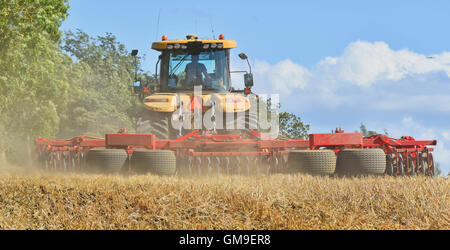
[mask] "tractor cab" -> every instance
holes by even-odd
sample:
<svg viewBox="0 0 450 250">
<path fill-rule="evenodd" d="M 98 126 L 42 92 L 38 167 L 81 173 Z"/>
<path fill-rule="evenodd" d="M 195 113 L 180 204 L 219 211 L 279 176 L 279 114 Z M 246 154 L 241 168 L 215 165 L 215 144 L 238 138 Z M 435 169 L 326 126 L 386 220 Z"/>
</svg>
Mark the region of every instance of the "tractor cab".
<svg viewBox="0 0 450 250">
<path fill-rule="evenodd" d="M 161 41 L 153 43 L 152 48 L 153 49 L 161 52 L 157 66 L 160 62 L 160 92 L 170 92 L 193 91 L 195 86 L 201 86 L 204 91 L 223 92 L 229 92 L 231 89 L 230 64 L 230 49 L 238 47 L 234 40 L 225 40 L 223 35 L 220 35 L 219 40 L 200 39 L 195 35 L 188 35 L 185 40 L 178 40 L 168 41 L 165 35 Z"/>
</svg>

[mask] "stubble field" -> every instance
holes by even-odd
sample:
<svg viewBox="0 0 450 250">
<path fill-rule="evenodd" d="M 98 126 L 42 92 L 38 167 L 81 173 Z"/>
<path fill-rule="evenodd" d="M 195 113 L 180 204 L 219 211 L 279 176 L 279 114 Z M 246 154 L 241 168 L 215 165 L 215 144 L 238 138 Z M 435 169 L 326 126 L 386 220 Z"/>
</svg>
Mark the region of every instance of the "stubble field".
<svg viewBox="0 0 450 250">
<path fill-rule="evenodd" d="M 227 176 L 200 177 L 194 178 L 146 176 L 134 176 L 128 177 L 110 176 L 19 174 L 2 173 L 0 177 L 0 229 L 233 229 L 410 229 L 450 229 L 450 181 L 446 178 L 387 178 L 383 177 L 345 178 L 316 177 L 303 175 L 280 175 L 253 177 Z"/>
</svg>

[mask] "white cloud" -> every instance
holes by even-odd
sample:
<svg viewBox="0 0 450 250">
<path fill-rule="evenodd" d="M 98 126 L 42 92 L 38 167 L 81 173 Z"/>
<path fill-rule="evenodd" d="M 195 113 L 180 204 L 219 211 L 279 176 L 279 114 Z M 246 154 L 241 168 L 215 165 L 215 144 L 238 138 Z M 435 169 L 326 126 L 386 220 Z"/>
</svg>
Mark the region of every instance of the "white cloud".
<svg viewBox="0 0 450 250">
<path fill-rule="evenodd" d="M 268 84 L 275 90 L 280 90 L 286 93 L 292 93 L 294 88 L 303 89 L 308 85 L 315 84 L 318 82 L 327 81 L 324 84 L 330 85 L 334 83 L 345 84 L 349 84 L 361 86 L 369 86 L 377 82 L 390 81 L 394 82 L 419 75 L 434 73 L 443 72 L 450 78 L 450 52 L 445 52 L 441 54 L 431 55 L 432 59 L 425 55 L 416 53 L 405 49 L 396 51 L 391 49 L 385 42 L 371 42 L 358 41 L 350 44 L 339 57 L 328 57 L 320 61 L 311 70 L 288 59 L 272 65 L 263 61 L 256 62 L 254 68 L 255 75 L 262 81 Z"/>
<path fill-rule="evenodd" d="M 446 140 L 450 142 L 450 131 L 444 131 L 443 130 L 442 135 Z"/>
<path fill-rule="evenodd" d="M 379 81 L 398 81 L 412 75 L 443 71 L 450 77 L 450 53 L 444 53 L 440 55 L 435 55 L 435 60 L 431 60 L 427 56 L 415 53 L 405 49 L 397 51 L 391 50 L 387 44 L 383 42 L 377 42 L 371 43 L 362 41 L 358 41 L 352 43 L 346 48 L 341 56 L 336 58 L 332 58 L 328 57 L 317 64 L 316 71 L 321 74 L 325 74 L 329 75 L 337 81 L 343 81 L 356 84 L 362 86 L 367 86 Z"/>
<path fill-rule="evenodd" d="M 305 89 L 310 72 L 304 67 L 300 65 L 294 63 L 290 60 L 284 60 L 274 65 L 270 65 L 269 63 L 265 62 L 257 61 L 254 68 L 255 78 L 256 81 L 264 82 L 268 82 L 271 86 L 274 91 L 278 91 L 281 94 L 285 94 L 289 95 L 296 89 Z"/>
</svg>

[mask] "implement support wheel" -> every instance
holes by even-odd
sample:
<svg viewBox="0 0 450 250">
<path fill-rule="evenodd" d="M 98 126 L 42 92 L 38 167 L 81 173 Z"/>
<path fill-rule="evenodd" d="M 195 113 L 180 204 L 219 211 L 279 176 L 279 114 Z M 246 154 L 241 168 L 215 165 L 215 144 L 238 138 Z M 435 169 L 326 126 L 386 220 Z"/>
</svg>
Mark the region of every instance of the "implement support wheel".
<svg viewBox="0 0 450 250">
<path fill-rule="evenodd" d="M 125 163 L 128 156 L 127 151 L 120 149 L 105 149 L 93 149 L 89 151 L 86 156 L 87 165 L 88 171 L 92 173 L 107 174 L 114 174 L 119 173 Z"/>
<path fill-rule="evenodd" d="M 290 152 L 288 158 L 288 167 L 292 172 L 296 172 L 305 173 L 316 175 L 330 175 L 335 173 L 336 167 L 336 156 L 334 152 L 330 150 L 300 150 Z"/>
<path fill-rule="evenodd" d="M 373 174 L 378 174 L 380 175 L 385 173 L 387 164 L 386 159 L 386 155 L 382 149 L 349 149 L 340 151 L 338 155 L 337 173 L 346 175 Z"/>
<path fill-rule="evenodd" d="M 150 173 L 158 175 L 174 175 L 176 171 L 176 158 L 174 152 L 169 150 L 141 150 L 143 149 L 134 151 L 131 160 L 131 169 L 139 174 L 145 174 Z"/>
</svg>

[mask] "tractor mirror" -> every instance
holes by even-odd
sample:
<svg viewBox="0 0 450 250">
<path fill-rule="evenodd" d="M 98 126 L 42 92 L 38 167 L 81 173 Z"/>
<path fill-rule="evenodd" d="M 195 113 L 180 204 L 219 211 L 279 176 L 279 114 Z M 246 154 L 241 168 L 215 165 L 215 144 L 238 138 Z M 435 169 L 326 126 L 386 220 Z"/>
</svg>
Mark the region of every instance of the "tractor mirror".
<svg viewBox="0 0 450 250">
<path fill-rule="evenodd" d="M 248 64 L 250 72 L 250 75 L 252 76 L 248 76 L 251 77 L 252 82 L 253 85 L 253 77 L 251 74 L 251 72 L 252 72 L 250 63 L 248 59 L 248 56 L 244 53 L 240 53 L 239 56 L 242 60 L 246 60 Z"/>
<path fill-rule="evenodd" d="M 137 56 L 138 52 L 138 50 L 132 50 L 132 51 L 131 55 L 134 57 Z"/>
<path fill-rule="evenodd" d="M 246 54 L 244 53 L 240 53 L 239 56 L 242 60 L 247 60 L 248 58 Z"/>
<path fill-rule="evenodd" d="M 245 87 L 248 88 L 252 88 L 254 86 L 253 75 L 252 73 L 249 73 L 244 75 L 244 79 Z"/>
</svg>

